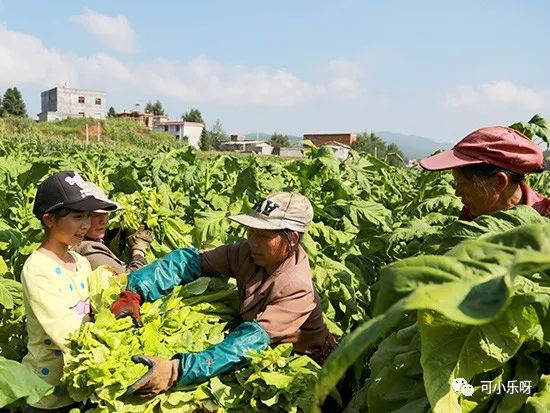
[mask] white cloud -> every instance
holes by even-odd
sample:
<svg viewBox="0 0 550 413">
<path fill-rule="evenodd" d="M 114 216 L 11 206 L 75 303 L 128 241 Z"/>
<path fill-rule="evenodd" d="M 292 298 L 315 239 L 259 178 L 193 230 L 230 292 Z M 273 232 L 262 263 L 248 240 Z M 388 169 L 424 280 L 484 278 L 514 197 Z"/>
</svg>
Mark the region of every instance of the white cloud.
<svg viewBox="0 0 550 413">
<path fill-rule="evenodd" d="M 152 87 L 164 95 L 178 98 L 186 101 L 193 100 L 231 106 L 247 105 L 272 107 L 289 106 L 301 101 L 310 99 L 322 93 L 324 86 L 314 85 L 301 79 L 284 69 L 272 69 L 257 67 L 247 67 L 230 64 L 222 64 L 202 55 L 184 62 L 176 62 L 165 60 L 158 60 L 137 66 L 137 72 L 149 80 Z"/>
<path fill-rule="evenodd" d="M 136 33 L 132 28 L 127 18 L 123 15 L 114 16 L 114 17 L 101 14 L 86 8 L 83 14 L 73 16 L 69 17 L 71 21 L 82 26 L 89 33 L 107 46 L 117 51 L 129 53 L 136 51 Z"/>
<path fill-rule="evenodd" d="M 519 86 L 509 81 L 496 81 L 476 86 L 469 85 L 456 87 L 454 91 L 446 97 L 446 101 L 447 105 L 454 108 L 471 108 L 475 109 L 480 108 L 495 107 L 513 107 L 526 109 L 534 111 L 541 111 L 542 109 L 550 107 L 550 91 L 536 91 L 527 87 Z"/>
<path fill-rule="evenodd" d="M 327 62 L 326 70 L 331 79 L 328 85 L 328 89 L 334 96 L 346 98 L 356 98 L 364 95 L 366 91 L 362 85 L 361 78 L 363 75 L 363 68 L 359 63 L 346 59 L 334 59 Z"/>
<path fill-rule="evenodd" d="M 328 74 L 324 82 L 311 82 L 299 77 L 286 69 L 220 63 L 206 56 L 200 56 L 186 60 L 158 59 L 131 66 L 127 66 L 118 59 L 103 53 L 86 56 L 78 56 L 46 47 L 40 40 L 33 36 L 13 31 L 0 24 L 0 86 L 25 85 L 36 85 L 44 89 L 61 85 L 68 81 L 75 87 L 96 88 L 111 93 L 140 90 L 146 95 L 175 98 L 183 102 L 197 104 L 206 103 L 227 106 L 264 107 L 288 107 L 318 98 L 352 98 L 363 91 L 359 81 L 361 70 L 351 62 L 341 60 L 328 62 Z"/>
</svg>

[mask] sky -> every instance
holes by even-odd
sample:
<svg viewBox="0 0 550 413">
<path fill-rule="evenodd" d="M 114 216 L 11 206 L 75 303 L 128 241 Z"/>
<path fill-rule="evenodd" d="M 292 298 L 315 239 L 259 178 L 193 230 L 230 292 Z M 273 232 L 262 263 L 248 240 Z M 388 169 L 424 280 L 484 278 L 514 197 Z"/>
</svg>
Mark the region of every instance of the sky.
<svg viewBox="0 0 550 413">
<path fill-rule="evenodd" d="M 72 87 L 106 91 L 106 105 L 121 111 L 159 99 L 173 121 L 192 108 L 199 108 L 208 127 L 219 119 L 228 134 L 257 132 L 289 134 L 386 131 L 423 136 L 442 142 L 454 142 L 477 128 L 529 120 L 536 112 L 550 118 L 550 2 L 544 0 L 380 1 L 239 0 L 165 1 L 116 0 L 76 1 L 0 0 L 0 92 L 14 85 L 21 90 L 31 118 L 40 113 L 40 92 L 69 82 Z"/>
</svg>

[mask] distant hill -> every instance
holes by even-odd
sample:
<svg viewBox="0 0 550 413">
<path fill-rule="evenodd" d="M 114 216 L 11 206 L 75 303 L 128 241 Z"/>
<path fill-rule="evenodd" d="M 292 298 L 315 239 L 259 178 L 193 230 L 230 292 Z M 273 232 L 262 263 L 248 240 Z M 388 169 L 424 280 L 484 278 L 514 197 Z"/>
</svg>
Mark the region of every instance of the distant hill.
<svg viewBox="0 0 550 413">
<path fill-rule="evenodd" d="M 434 141 L 428 138 L 414 135 L 408 135 L 385 131 L 375 132 L 375 134 L 383 138 L 387 142 L 397 144 L 406 157 L 412 159 L 418 159 L 426 156 L 437 150 L 450 148 L 452 145 L 451 143 L 439 142 Z"/>
<path fill-rule="evenodd" d="M 375 132 L 375 134 L 381 137 L 388 143 L 394 143 L 398 145 L 407 159 L 416 159 L 424 157 L 439 149 L 447 149 L 452 145 L 448 143 L 437 142 L 425 137 L 397 133 L 385 131 Z M 259 133 L 249 133 L 245 135 L 247 139 L 255 139 L 268 140 L 272 134 L 257 132 Z M 287 135 L 292 145 L 296 144 L 304 138 L 301 136 Z"/>
</svg>

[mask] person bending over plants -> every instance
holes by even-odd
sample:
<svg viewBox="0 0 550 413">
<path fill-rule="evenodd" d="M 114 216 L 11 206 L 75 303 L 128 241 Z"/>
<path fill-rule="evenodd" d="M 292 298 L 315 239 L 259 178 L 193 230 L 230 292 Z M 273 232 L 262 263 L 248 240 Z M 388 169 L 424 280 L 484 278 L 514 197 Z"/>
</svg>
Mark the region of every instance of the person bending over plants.
<svg viewBox="0 0 550 413">
<path fill-rule="evenodd" d="M 244 321 L 221 342 L 202 352 L 177 354 L 170 360 L 152 356 L 135 355 L 133 361 L 149 366 L 149 371 L 139 380 L 128 388 L 127 393 L 138 393 L 153 395 L 167 390 L 174 385 L 182 386 L 207 380 L 211 377 L 233 370 L 246 364 L 248 350 L 263 350 L 272 343 L 292 342 L 295 352 L 308 355 L 321 365 L 336 346 L 336 340 L 329 332 L 324 321 L 319 298 L 314 288 L 308 257 L 300 243 L 313 218 L 313 209 L 308 199 L 298 193 L 278 192 L 258 201 L 249 214 L 233 216 L 229 218 L 248 227 L 247 241 L 241 243 L 221 246 L 217 248 L 202 251 L 192 248 L 177 249 L 158 260 L 130 274 L 127 288 L 112 305 L 111 310 L 117 318 L 127 315 L 131 316 L 136 326 L 141 327 L 140 304 L 144 301 L 152 301 L 169 293 L 175 286 L 188 283 L 202 275 L 226 275 L 236 278 L 240 302 L 240 315 Z"/>
<path fill-rule="evenodd" d="M 517 205 L 528 205 L 544 216 L 550 216 L 550 200 L 530 188 L 525 181 L 525 174 L 542 172 L 544 164 L 543 152 L 539 146 L 519 131 L 508 127 L 497 126 L 478 129 L 465 137 L 451 149 L 421 160 L 420 164 L 425 170 L 436 171 L 452 169 L 456 184 L 456 195 L 460 197 L 464 206 L 460 214 L 460 219 L 470 221 L 478 216 L 512 208 Z"/>
</svg>

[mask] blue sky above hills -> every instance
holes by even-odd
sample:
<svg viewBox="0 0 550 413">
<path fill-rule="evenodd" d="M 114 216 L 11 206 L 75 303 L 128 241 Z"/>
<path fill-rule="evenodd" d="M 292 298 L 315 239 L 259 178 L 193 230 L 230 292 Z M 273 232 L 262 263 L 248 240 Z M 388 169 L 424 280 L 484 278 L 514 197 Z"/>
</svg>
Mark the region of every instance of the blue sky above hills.
<svg viewBox="0 0 550 413">
<path fill-rule="evenodd" d="M 0 90 L 15 85 L 22 90 L 30 116 L 40 112 L 40 91 L 68 82 L 75 87 L 96 88 L 107 92 L 107 104 L 121 110 L 159 98 L 173 119 L 192 107 L 199 107 L 208 125 L 219 118 L 228 133 L 271 132 L 276 131 L 291 134 L 388 130 L 450 142 L 479 127 L 526 120 L 539 111 L 550 118 L 549 2 L 543 1 L 379 1 L 200 1 L 46 1 L 0 0 Z"/>
</svg>

